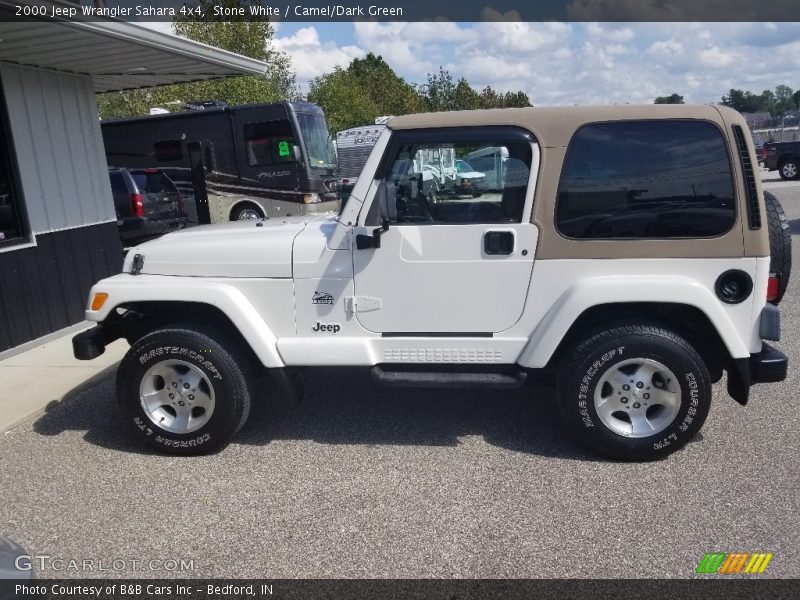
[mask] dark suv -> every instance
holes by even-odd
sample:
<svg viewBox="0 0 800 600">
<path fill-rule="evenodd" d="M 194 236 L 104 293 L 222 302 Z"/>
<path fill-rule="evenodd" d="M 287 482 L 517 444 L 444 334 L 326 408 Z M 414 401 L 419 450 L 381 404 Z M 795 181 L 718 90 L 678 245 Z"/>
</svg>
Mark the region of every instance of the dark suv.
<svg viewBox="0 0 800 600">
<path fill-rule="evenodd" d="M 139 169 L 109 168 L 109 174 L 121 238 L 125 242 L 154 237 L 172 231 L 186 227 L 188 221 L 180 192 L 169 177 L 158 169 Z"/>
<path fill-rule="evenodd" d="M 766 168 L 771 171 L 777 170 L 781 178 L 787 180 L 795 180 L 800 178 L 800 141 L 795 141 L 791 142 L 769 142 L 765 144 L 764 160 Z"/>
</svg>

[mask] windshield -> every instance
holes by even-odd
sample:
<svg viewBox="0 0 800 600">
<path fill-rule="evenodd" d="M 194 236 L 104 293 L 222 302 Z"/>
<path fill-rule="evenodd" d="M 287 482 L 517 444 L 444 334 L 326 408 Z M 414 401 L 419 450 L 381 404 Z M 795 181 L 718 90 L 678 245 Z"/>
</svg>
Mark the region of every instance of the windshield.
<svg viewBox="0 0 800 600">
<path fill-rule="evenodd" d="M 457 160 L 456 163 L 456 167 L 458 172 L 471 172 L 475 170 L 466 162 L 467 161 L 462 160 Z"/>
<path fill-rule="evenodd" d="M 306 151 L 308 155 L 307 159 L 310 167 L 314 168 L 331 169 L 336 167 L 331 137 L 328 131 L 325 119 L 321 116 L 298 113 L 297 116 L 301 134 L 305 142 Z"/>
</svg>

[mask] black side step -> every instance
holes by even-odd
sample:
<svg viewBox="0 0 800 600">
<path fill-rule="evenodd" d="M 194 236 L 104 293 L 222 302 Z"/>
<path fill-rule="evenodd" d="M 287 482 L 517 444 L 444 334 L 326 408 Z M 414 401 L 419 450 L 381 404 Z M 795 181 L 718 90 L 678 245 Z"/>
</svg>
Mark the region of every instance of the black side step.
<svg viewBox="0 0 800 600">
<path fill-rule="evenodd" d="M 375 366 L 370 370 L 374 380 L 384 385 L 407 387 L 458 388 L 482 388 L 509 389 L 521 387 L 526 382 L 527 372 L 520 370 L 512 372 L 498 372 L 410 371 L 403 370 L 397 371 L 387 370 L 385 366 Z"/>
</svg>

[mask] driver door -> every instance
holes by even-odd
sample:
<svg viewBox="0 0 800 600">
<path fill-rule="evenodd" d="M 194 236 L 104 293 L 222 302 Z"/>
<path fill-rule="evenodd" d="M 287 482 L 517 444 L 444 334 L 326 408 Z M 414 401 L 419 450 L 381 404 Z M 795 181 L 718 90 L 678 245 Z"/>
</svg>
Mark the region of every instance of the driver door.
<svg viewBox="0 0 800 600">
<path fill-rule="evenodd" d="M 495 128 L 396 132 L 387 151 L 391 159 L 382 166 L 382 178 L 366 215 L 360 219 L 369 235 L 387 219 L 388 229 L 380 234 L 380 247 L 354 248 L 353 253 L 357 320 L 368 330 L 379 333 L 405 335 L 487 335 L 509 329 L 522 315 L 531 277 L 538 230 L 529 220 L 533 193 L 532 162 L 538 163 L 538 147 L 530 134 L 515 128 Z M 454 178 L 439 180 L 434 187 L 428 174 L 428 157 L 452 157 L 454 172 L 455 160 L 488 145 L 509 148 L 509 176 L 500 190 L 477 188 L 465 196 Z M 438 165 L 443 173 L 450 165 Z"/>
</svg>

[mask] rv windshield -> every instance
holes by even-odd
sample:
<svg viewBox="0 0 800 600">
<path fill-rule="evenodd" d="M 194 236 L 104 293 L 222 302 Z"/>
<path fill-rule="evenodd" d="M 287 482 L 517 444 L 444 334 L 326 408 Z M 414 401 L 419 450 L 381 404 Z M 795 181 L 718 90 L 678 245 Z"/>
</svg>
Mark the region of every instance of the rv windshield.
<svg viewBox="0 0 800 600">
<path fill-rule="evenodd" d="M 336 167 L 331 137 L 327 128 L 327 123 L 323 117 L 316 115 L 298 113 L 297 116 L 302 137 L 305 141 L 305 145 L 308 156 L 308 163 L 311 168 L 332 169 Z"/>
</svg>

